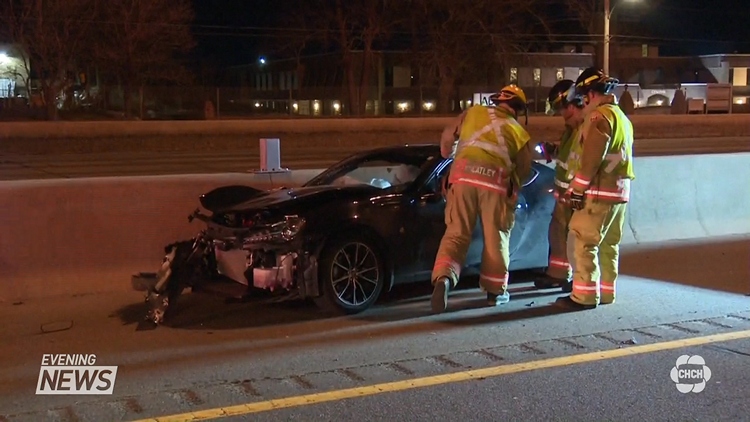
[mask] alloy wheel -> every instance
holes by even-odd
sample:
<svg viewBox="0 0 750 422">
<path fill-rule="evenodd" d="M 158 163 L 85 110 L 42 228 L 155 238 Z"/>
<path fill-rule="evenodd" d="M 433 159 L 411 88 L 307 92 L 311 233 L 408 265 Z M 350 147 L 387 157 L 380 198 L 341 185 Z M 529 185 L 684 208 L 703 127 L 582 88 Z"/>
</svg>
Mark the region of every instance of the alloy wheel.
<svg viewBox="0 0 750 422">
<path fill-rule="evenodd" d="M 377 256 L 373 250 L 366 244 L 358 242 L 353 242 L 345 245 L 339 249 L 332 261 L 330 278 L 333 290 L 340 302 L 346 306 L 357 307 L 369 301 L 376 294 L 380 276 L 380 267 Z"/>
</svg>

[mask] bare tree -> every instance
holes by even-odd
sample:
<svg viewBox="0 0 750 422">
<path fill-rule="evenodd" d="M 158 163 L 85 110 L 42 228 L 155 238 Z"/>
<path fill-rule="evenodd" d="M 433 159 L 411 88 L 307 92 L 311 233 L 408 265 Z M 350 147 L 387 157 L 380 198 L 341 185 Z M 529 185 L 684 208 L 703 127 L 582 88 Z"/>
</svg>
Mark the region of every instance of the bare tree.
<svg viewBox="0 0 750 422">
<path fill-rule="evenodd" d="M 303 60 L 305 52 L 312 47 L 319 47 L 326 38 L 328 27 L 318 25 L 322 20 L 320 10 L 310 2 L 304 2 L 300 8 L 297 4 L 281 13 L 284 22 L 278 22 L 286 27 L 284 32 L 277 34 L 271 41 L 271 47 L 277 55 L 293 58 L 295 65 L 297 84 L 296 94 L 300 96 L 304 83 L 305 67 Z M 291 104 L 295 91 L 292 84 L 289 89 L 290 113 L 292 113 Z"/>
<path fill-rule="evenodd" d="M 412 6 L 415 10 L 411 20 L 413 39 L 412 49 L 418 65 L 425 70 L 424 82 L 438 85 L 438 113 L 450 113 L 450 102 L 460 76 L 474 65 L 476 56 L 482 49 L 478 48 L 475 15 L 470 9 L 476 7 L 469 4 L 459 6 L 452 2 L 443 0 L 412 0 Z"/>
<path fill-rule="evenodd" d="M 611 33 L 614 33 L 616 38 L 638 35 L 642 37 L 649 31 L 642 25 L 640 17 L 646 12 L 659 6 L 663 0 L 652 0 L 630 4 L 622 0 L 610 0 L 611 22 Z M 581 39 L 596 45 L 598 50 L 602 49 L 604 36 L 604 21 L 605 7 L 604 0 L 561 0 L 565 8 L 574 18 L 582 30 L 590 37 Z"/>
<path fill-rule="evenodd" d="M 340 54 L 347 97 L 344 108 L 348 114 L 361 115 L 366 112 L 366 103 L 371 85 L 372 74 L 375 69 L 377 49 L 386 43 L 391 32 L 400 22 L 399 3 L 385 0 L 337 0 L 330 3 L 305 2 L 291 14 L 297 15 L 295 22 L 302 23 L 304 31 L 292 32 L 300 52 L 308 45 L 319 43 L 324 47 L 332 47 Z"/>
<path fill-rule="evenodd" d="M 573 16 L 584 31 L 591 36 L 601 32 L 603 26 L 602 22 L 603 18 L 603 0 L 565 0 L 564 2 L 567 9 Z"/>
<path fill-rule="evenodd" d="M 106 66 L 106 71 L 119 79 L 123 90 L 125 114 L 129 115 L 131 111 L 133 91 L 138 87 L 142 106 L 145 85 L 150 82 L 181 82 L 187 80 L 190 76 L 179 60 L 179 55 L 192 49 L 195 43 L 190 32 L 189 25 L 193 18 L 193 11 L 189 0 L 106 0 L 101 5 L 100 41 L 95 44 L 95 56 L 98 62 Z"/>
<path fill-rule="evenodd" d="M 450 104 L 459 82 L 483 76 L 493 80 L 491 72 L 502 72 L 500 57 L 505 53 L 522 50 L 534 42 L 534 32 L 544 28 L 543 18 L 534 13 L 535 0 L 516 2 L 504 0 L 409 0 L 409 4 L 413 11 L 409 24 L 413 42 L 412 50 L 421 68 L 425 70 L 425 81 L 438 84 L 438 110 L 441 114 L 450 112 Z"/>
<path fill-rule="evenodd" d="M 0 11 L 0 25 L 8 38 L 19 47 L 18 51 L 25 54 L 24 61 L 29 71 L 33 69 L 39 80 L 47 113 L 48 119 L 54 120 L 58 119 L 58 97 L 74 84 L 70 75 L 76 72 L 78 59 L 86 54 L 86 49 L 91 39 L 91 27 L 96 13 L 95 0 L 5 0 Z"/>
<path fill-rule="evenodd" d="M 366 104 L 371 84 L 371 79 L 375 63 L 376 45 L 385 44 L 391 32 L 400 22 L 399 16 L 396 12 L 399 8 L 385 0 L 336 0 L 333 19 L 335 23 L 335 30 L 331 34 L 341 52 L 343 64 L 345 71 L 350 113 L 356 115 L 363 115 L 366 111 Z M 361 54 L 354 54 L 358 49 Z"/>
</svg>

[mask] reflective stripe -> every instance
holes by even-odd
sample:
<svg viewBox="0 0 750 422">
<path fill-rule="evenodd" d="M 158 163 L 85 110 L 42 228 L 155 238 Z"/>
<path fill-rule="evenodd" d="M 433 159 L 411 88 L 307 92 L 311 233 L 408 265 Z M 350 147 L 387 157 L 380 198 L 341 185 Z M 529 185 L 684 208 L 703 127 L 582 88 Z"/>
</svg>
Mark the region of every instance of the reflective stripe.
<svg viewBox="0 0 750 422">
<path fill-rule="evenodd" d="M 501 193 L 507 193 L 507 189 L 503 187 L 498 185 L 485 182 L 474 179 L 459 177 L 450 182 L 454 184 L 460 183 L 458 184 L 466 184 L 475 186 L 485 188 Z"/>
<path fill-rule="evenodd" d="M 602 282 L 600 287 L 602 291 L 602 292 L 613 293 L 615 292 L 615 287 L 614 283 L 612 283 Z"/>
<path fill-rule="evenodd" d="M 560 268 L 564 268 L 566 269 L 571 267 L 568 261 L 557 258 L 550 258 L 549 263 L 550 266 L 552 266 Z"/>
<path fill-rule="evenodd" d="M 490 119 L 490 123 L 479 130 L 473 133 L 469 139 L 464 141 L 459 141 L 458 146 L 456 150 L 456 154 L 465 147 L 475 147 L 496 154 L 503 160 L 505 165 L 510 166 L 512 163 L 510 159 L 507 146 L 501 129 L 504 123 L 508 121 L 507 119 L 498 119 L 493 109 L 488 107 L 487 111 Z M 495 134 L 496 142 L 490 142 L 479 138 L 492 131 Z"/>
<path fill-rule="evenodd" d="M 448 270 L 454 273 L 457 278 L 460 275 L 461 265 L 451 257 L 443 256 L 437 258 L 434 265 L 433 270 L 435 272 L 439 270 L 444 270 L 442 269 Z"/>
<path fill-rule="evenodd" d="M 620 179 L 618 181 L 619 189 L 614 190 L 596 189 L 590 189 L 586 191 L 587 196 L 588 195 L 609 198 L 616 199 L 620 199 L 629 200 L 630 195 L 631 181 L 630 179 Z"/>
<path fill-rule="evenodd" d="M 491 276 L 484 274 L 480 274 L 480 278 L 483 279 L 493 282 L 498 283 L 507 283 L 509 279 L 508 275 L 502 276 L 497 276 L 495 275 Z"/>
<path fill-rule="evenodd" d="M 512 163 L 509 155 L 508 150 L 505 139 L 502 133 L 502 125 L 507 122 L 507 119 L 498 120 L 493 109 L 488 109 L 488 112 L 490 119 L 492 127 L 495 133 L 500 152 L 498 153 L 505 162 L 506 166 L 512 167 Z"/>
<path fill-rule="evenodd" d="M 573 288 L 573 292 L 576 293 L 576 292 L 583 295 L 596 295 L 599 290 L 597 282 L 589 282 L 579 281 L 573 280 L 572 286 Z"/>
<path fill-rule="evenodd" d="M 563 169 L 567 171 L 568 169 L 568 164 L 565 162 L 558 159 L 556 159 L 556 165 Z"/>
<path fill-rule="evenodd" d="M 502 156 L 505 152 L 499 145 L 492 143 L 479 139 L 473 139 L 460 143 L 460 148 L 467 147 L 476 147 Z"/>
<path fill-rule="evenodd" d="M 578 184 L 585 186 L 588 186 L 590 183 L 590 181 L 586 179 L 576 176 L 573 180 L 572 182 Z"/>
<path fill-rule="evenodd" d="M 485 284 L 487 288 L 494 290 L 497 288 L 503 289 L 507 288 L 508 282 L 508 275 L 502 277 L 494 276 L 490 276 L 480 273 L 479 280 L 482 290 L 488 291 L 484 287 Z"/>
<path fill-rule="evenodd" d="M 627 159 L 626 148 L 624 143 L 620 151 L 616 153 L 611 153 L 606 155 L 605 158 L 609 163 L 605 168 L 605 172 L 610 173 L 616 168 L 616 166 Z"/>
<path fill-rule="evenodd" d="M 559 187 L 564 189 L 568 189 L 569 187 L 569 183 L 563 182 L 559 180 L 555 179 L 554 183 Z"/>
<path fill-rule="evenodd" d="M 467 184 L 482 188 L 489 189 L 501 193 L 507 192 L 508 179 L 503 168 L 485 163 L 478 162 L 474 162 L 464 159 L 458 159 L 454 161 L 449 178 L 449 182 L 453 184 Z"/>
</svg>

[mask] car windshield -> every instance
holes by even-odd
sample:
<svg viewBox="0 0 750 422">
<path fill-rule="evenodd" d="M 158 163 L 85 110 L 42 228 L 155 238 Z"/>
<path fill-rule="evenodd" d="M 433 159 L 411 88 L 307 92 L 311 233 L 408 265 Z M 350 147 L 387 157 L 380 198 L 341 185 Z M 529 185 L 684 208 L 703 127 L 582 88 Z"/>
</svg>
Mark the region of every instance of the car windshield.
<svg viewBox="0 0 750 422">
<path fill-rule="evenodd" d="M 305 186 L 311 186 L 332 185 L 336 186 L 357 185 L 367 185 L 382 189 L 387 189 L 395 187 L 406 187 L 417 179 L 433 157 L 427 154 L 399 153 L 388 152 L 384 153 L 350 157 L 334 165 L 308 182 Z"/>
</svg>

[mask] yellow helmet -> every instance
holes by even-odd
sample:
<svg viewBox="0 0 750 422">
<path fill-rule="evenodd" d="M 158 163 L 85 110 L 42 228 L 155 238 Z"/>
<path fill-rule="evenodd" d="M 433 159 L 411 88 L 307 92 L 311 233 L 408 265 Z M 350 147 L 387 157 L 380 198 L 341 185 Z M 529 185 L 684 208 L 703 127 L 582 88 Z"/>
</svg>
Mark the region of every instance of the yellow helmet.
<svg viewBox="0 0 750 422">
<path fill-rule="evenodd" d="M 505 103 L 519 113 L 526 110 L 527 104 L 527 97 L 523 90 L 515 84 L 511 84 L 502 88 L 498 93 L 494 94 L 490 97 L 490 101 L 494 103 L 494 104 Z"/>
</svg>

